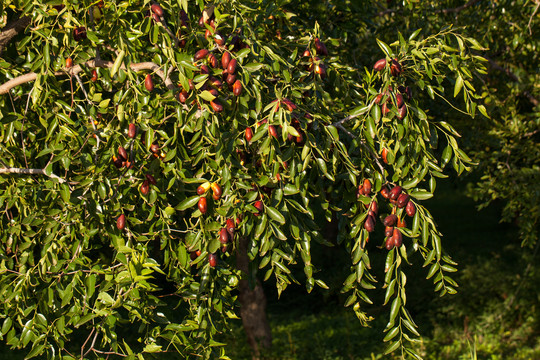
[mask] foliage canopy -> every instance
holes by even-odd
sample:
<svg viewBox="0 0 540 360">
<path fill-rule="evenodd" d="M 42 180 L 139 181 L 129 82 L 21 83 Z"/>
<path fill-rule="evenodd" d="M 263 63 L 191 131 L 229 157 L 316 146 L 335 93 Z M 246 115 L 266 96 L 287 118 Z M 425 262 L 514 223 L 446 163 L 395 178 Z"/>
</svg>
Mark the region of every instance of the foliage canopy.
<svg viewBox="0 0 540 360">
<path fill-rule="evenodd" d="M 407 308 L 405 265 L 417 255 L 440 295 L 456 293 L 457 284 L 449 275 L 456 265 L 445 252 L 435 220 L 421 202 L 434 195 L 437 179 L 446 177 L 445 167 L 460 175 L 473 163 L 459 146 L 452 119 L 434 116 L 441 100 L 468 116 L 488 116 L 480 94 L 475 90 L 475 81 L 486 74 L 483 46 L 463 29 L 455 30 L 451 25 L 421 30 L 418 18 L 400 33 L 371 34 L 365 21 L 361 35 L 346 32 L 353 20 L 344 16 L 344 37 L 333 34 L 332 23 L 319 24 L 304 16 L 316 5 L 308 3 L 294 7 L 271 1 L 162 2 L 138 1 L 6 1 L 0 7 L 3 27 L 18 21 L 26 22 L 25 29 L 1 46 L 0 105 L 2 164 L 0 203 L 2 209 L 0 263 L 1 339 L 11 346 L 28 349 L 29 357 L 46 354 L 48 358 L 105 357 L 111 354 L 138 359 L 174 351 L 185 357 L 227 358 L 223 347 L 212 338 L 226 329 L 228 319 L 235 317 L 238 280 L 262 275 L 265 280 L 273 278 L 280 293 L 291 283 L 303 282 L 308 292 L 316 286 L 326 287 L 309 255 L 313 246 L 341 246 L 351 253 L 351 268 L 341 291 L 350 294 L 346 302 L 364 325 L 371 319 L 363 305 L 371 302 L 369 289 L 384 287 L 389 320 L 386 331 L 387 352 L 400 351 L 403 356 L 418 357 L 410 345 L 420 336 Z M 241 273 L 234 264 L 239 240 L 249 241 L 250 274 Z M 385 277 L 377 280 L 371 272 L 370 254 L 374 252 L 386 252 Z M 374 45 L 361 65 L 349 45 L 364 38 Z M 335 244 L 322 237 L 323 219 L 337 221 L 339 232 Z M 400 224 L 384 237 L 371 235 L 373 226 L 379 234 L 388 215 L 396 215 Z M 389 200 L 379 193 L 400 186 L 409 197 Z M 339 1 L 329 14 L 354 13 Z M 290 269 L 300 263 L 306 279 L 295 279 Z M 414 12 L 413 3 L 400 10 Z"/>
</svg>

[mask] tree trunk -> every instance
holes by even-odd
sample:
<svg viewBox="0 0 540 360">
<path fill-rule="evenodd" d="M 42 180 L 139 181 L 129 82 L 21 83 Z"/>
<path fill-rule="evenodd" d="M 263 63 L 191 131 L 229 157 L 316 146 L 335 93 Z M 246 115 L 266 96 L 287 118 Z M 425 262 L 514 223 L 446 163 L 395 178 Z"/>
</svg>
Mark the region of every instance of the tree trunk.
<svg viewBox="0 0 540 360">
<path fill-rule="evenodd" d="M 248 279 L 252 276 L 249 272 L 249 267 L 248 248 L 249 240 L 240 236 L 237 254 L 237 269 L 243 272 L 242 277 L 239 283 L 239 288 L 240 314 L 249 343 L 253 351 L 253 359 L 258 359 L 262 349 L 267 349 L 271 347 L 272 338 L 271 331 L 266 314 L 266 298 L 260 281 L 255 277 L 253 277 L 255 282 L 251 287 Z"/>
</svg>

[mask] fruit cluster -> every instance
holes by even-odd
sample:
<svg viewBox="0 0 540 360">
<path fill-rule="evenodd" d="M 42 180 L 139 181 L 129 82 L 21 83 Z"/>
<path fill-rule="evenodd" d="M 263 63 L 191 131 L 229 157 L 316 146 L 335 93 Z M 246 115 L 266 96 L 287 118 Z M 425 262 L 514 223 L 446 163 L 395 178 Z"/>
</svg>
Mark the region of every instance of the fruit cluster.
<svg viewBox="0 0 540 360">
<path fill-rule="evenodd" d="M 319 56 L 328 56 L 328 51 L 325 44 L 318 38 L 314 38 L 314 44 L 317 56 L 312 56 L 311 52 L 308 48 L 304 51 L 303 56 L 309 58 L 310 64 L 308 67 L 308 71 L 312 72 L 319 75 L 323 80 L 326 76 L 326 66 Z"/>
<path fill-rule="evenodd" d="M 412 93 L 409 87 L 400 86 L 397 92 L 393 91 L 393 87 L 390 86 L 387 90 L 383 93 L 378 94 L 375 98 L 374 103 L 378 105 L 381 104 L 381 111 L 383 115 L 387 115 L 391 110 L 393 104 L 389 104 L 387 101 L 391 95 L 395 100 L 394 104 L 398 110 L 397 111 L 397 116 L 400 120 L 404 119 L 407 114 L 407 107 L 405 103 L 404 94 L 408 97 L 409 101 L 412 97 Z"/>
<path fill-rule="evenodd" d="M 128 155 L 126 150 L 123 146 L 119 146 L 118 149 L 117 156 L 113 156 L 113 164 L 119 169 L 125 167 L 129 170 L 132 166 L 132 162 L 128 159 Z"/>
<path fill-rule="evenodd" d="M 416 207 L 407 193 L 403 190 L 401 186 L 395 186 L 391 189 L 385 186 L 379 191 L 382 197 L 389 200 L 392 208 L 391 213 L 382 219 L 382 222 L 385 227 L 385 234 L 386 238 L 385 243 L 386 248 L 390 250 L 394 247 L 400 247 L 402 244 L 402 234 L 399 228 L 406 227 L 405 219 L 401 218 L 396 214 L 398 209 L 405 208 L 405 212 L 409 217 L 413 217 L 416 213 Z M 364 228 L 369 232 L 373 232 L 375 228 L 376 218 L 379 209 L 376 197 L 370 202 L 368 209 L 368 213 L 364 222 Z M 357 193 L 357 197 L 371 195 L 372 185 L 370 179 L 366 179 L 358 186 Z"/>
<path fill-rule="evenodd" d="M 113 156 L 113 163 L 117 169 L 125 168 L 129 169 L 133 168 L 133 161 L 129 159 L 128 151 L 123 146 L 119 146 L 117 152 L 117 156 Z M 144 179 L 140 187 L 140 191 L 142 195 L 147 195 L 150 191 L 150 185 L 157 185 L 157 182 L 153 175 L 149 174 L 145 174 Z M 154 142 L 150 147 L 153 156 L 163 159 L 165 155 L 161 153 L 160 146 Z M 129 123 L 128 128 L 128 137 L 133 140 L 136 136 L 138 131 L 137 126 L 133 123 Z M 117 228 L 120 230 L 124 230 L 126 223 L 126 219 L 124 214 L 121 214 L 117 219 Z M 142 142 L 144 144 L 144 134 L 141 134 Z"/>
<path fill-rule="evenodd" d="M 206 195 L 208 190 L 212 189 L 212 197 L 216 202 L 222 197 L 222 187 L 216 182 L 211 183 L 207 181 L 197 187 L 196 191 L 198 195 L 200 195 L 197 206 L 201 214 L 207 214 L 208 206 Z M 229 243 L 234 240 L 235 224 L 232 219 L 226 219 L 226 226 L 220 229 L 219 234 L 219 241 L 221 245 L 221 249 L 223 253 L 227 252 L 228 246 Z M 215 267 L 217 264 L 217 255 L 211 252 L 208 256 L 209 263 L 211 267 Z M 201 250 L 191 253 L 192 260 L 201 255 Z M 237 223 L 239 223 L 239 219 L 237 219 Z"/>
<path fill-rule="evenodd" d="M 399 76 L 402 72 L 402 67 L 398 60 L 394 58 L 395 59 L 391 59 L 390 64 L 390 69 L 391 75 L 395 77 Z M 375 63 L 373 67 L 375 71 L 381 71 L 387 66 L 387 62 L 386 58 L 381 58 L 383 59 L 380 59 Z"/>
<path fill-rule="evenodd" d="M 407 108 L 405 102 L 404 95 L 407 96 L 408 100 L 412 100 L 412 93 L 411 88 L 400 85 L 397 92 L 393 90 L 392 85 L 383 93 L 378 94 L 375 99 L 374 102 L 381 105 L 381 111 L 383 115 L 387 115 L 391 111 L 392 105 L 395 105 L 397 109 L 397 116 L 400 120 L 404 119 L 407 114 Z M 402 73 L 402 67 L 397 59 L 392 59 L 390 63 L 390 72 L 392 76 L 397 77 Z M 377 61 L 373 67 L 375 71 L 381 71 L 387 67 L 387 60 L 384 58 Z M 392 96 L 394 104 L 388 103 L 387 99 Z"/>
</svg>

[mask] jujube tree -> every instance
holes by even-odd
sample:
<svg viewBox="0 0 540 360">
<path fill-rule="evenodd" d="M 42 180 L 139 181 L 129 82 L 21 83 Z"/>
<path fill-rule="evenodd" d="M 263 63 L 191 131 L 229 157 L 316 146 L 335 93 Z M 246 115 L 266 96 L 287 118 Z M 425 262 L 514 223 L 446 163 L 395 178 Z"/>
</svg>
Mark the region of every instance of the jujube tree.
<svg viewBox="0 0 540 360">
<path fill-rule="evenodd" d="M 0 203 L 2 209 L 1 288 L 2 317 L 1 338 L 13 347 L 27 348 L 30 356 L 46 354 L 48 358 L 105 357 L 112 355 L 142 358 L 175 351 L 186 357 L 226 357 L 225 348 L 214 340 L 216 334 L 225 331 L 228 319 L 236 317 L 238 287 L 241 282 L 255 283 L 259 272 L 264 280 L 273 278 L 280 293 L 296 279 L 290 269 L 297 264 L 304 269 L 306 290 L 328 286 L 317 277 L 318 265 L 312 262 L 311 249 L 316 246 L 341 246 L 351 254 L 350 275 L 344 279 L 343 292 L 349 294 L 344 306 L 351 306 L 362 324 L 371 319 L 361 304 L 370 303 L 369 290 L 377 286 L 385 287 L 389 320 L 386 331 L 387 353 L 399 350 L 403 356 L 419 357 L 409 343 L 418 339 L 417 327 L 407 310 L 405 265 L 411 253 L 419 253 L 437 292 L 454 294 L 457 284 L 449 275 L 456 265 L 442 249 L 441 235 L 422 200 L 431 198 L 447 164 L 460 175 L 472 162 L 457 144 L 458 134 L 449 123 L 430 117 L 428 100 L 418 101 L 417 93 L 451 98 L 462 93 L 465 111 L 474 116 L 477 110 L 486 113 L 470 80 L 483 66 L 483 59 L 469 52 L 482 47 L 449 27 L 431 36 L 415 31 L 389 45 L 378 39 L 372 63 L 354 67 L 333 52 L 339 40 L 327 41 L 316 23 L 307 28 L 273 2 L 180 2 L 123 1 L 43 2 L 27 0 L 0 4 L 4 25 L 23 20 L 26 24 L 2 45 L 0 89 L 2 167 Z M 385 278 L 377 281 L 371 273 L 370 254 L 374 252 L 386 252 Z M 331 220 L 335 213 L 339 220 L 336 244 L 321 236 L 321 219 Z"/>
</svg>

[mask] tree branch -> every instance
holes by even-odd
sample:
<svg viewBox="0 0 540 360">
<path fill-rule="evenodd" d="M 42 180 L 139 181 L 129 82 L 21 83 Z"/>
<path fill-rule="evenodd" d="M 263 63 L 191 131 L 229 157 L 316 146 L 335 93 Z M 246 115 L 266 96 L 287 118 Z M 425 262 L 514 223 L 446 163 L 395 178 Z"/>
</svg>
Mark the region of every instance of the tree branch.
<svg viewBox="0 0 540 360">
<path fill-rule="evenodd" d="M 375 15 L 379 17 L 381 16 L 384 16 L 385 15 L 394 13 L 398 11 L 397 9 L 387 9 L 383 11 L 381 11 Z"/>
<path fill-rule="evenodd" d="M 467 8 L 472 6 L 481 0 L 469 0 L 467 3 L 461 6 L 455 8 L 451 8 L 436 10 L 435 12 L 436 14 L 441 13 L 446 14 L 453 13 L 457 13 Z"/>
<path fill-rule="evenodd" d="M 163 80 L 167 88 L 171 90 L 175 88 L 175 87 L 169 76 L 165 76 L 165 74 L 158 65 L 152 62 L 144 62 L 140 63 L 133 63 L 129 65 L 131 70 L 136 72 L 144 70 L 150 70 L 152 71 Z M 11 89 L 19 85 L 36 80 L 38 74 L 33 72 L 16 77 L 1 85 L 0 86 L 0 95 L 6 94 Z M 98 67 L 105 68 L 112 68 L 114 63 L 111 61 L 107 61 L 95 59 L 86 62 L 84 65 L 89 68 L 94 68 Z M 75 75 L 83 71 L 82 65 L 76 65 L 70 68 L 64 68 L 60 71 L 55 72 L 54 75 L 56 76 Z M 122 65 L 122 69 L 126 70 L 126 66 Z"/>
<path fill-rule="evenodd" d="M 95 134 L 96 142 L 96 146 L 98 150 L 100 146 L 100 138 L 97 132 L 96 121 L 96 120 L 91 114 L 90 116 L 91 122 Z M 85 89 L 82 81 L 78 75 L 79 74 L 74 74 L 75 77 L 79 85 L 85 96 L 85 99 L 90 103 L 88 104 L 93 105 L 89 99 L 88 94 Z M 98 155 L 96 151 L 95 158 L 96 163 L 97 163 L 98 157 Z M 73 93 L 72 91 L 72 95 L 73 97 Z"/>
<path fill-rule="evenodd" d="M 372 158 L 375 162 L 381 172 L 381 175 L 385 176 L 384 175 L 384 171 L 385 171 L 384 167 L 380 162 L 377 154 L 362 140 L 359 140 L 360 144 L 369 152 Z M 349 131 L 340 123 L 341 121 L 337 123 L 335 123 L 336 127 L 343 131 L 348 135 L 353 138 L 357 138 L 356 136 Z"/>
<path fill-rule="evenodd" d="M 481 0 L 471 0 L 461 6 L 454 8 L 439 9 L 434 11 L 433 14 L 438 14 L 442 13 L 443 14 L 458 13 L 472 6 Z M 401 11 L 398 9 L 388 9 L 379 12 L 375 15 L 379 17 L 384 16 L 390 14 L 392 14 Z"/>
<path fill-rule="evenodd" d="M 333 123 L 331 124 L 334 126 L 339 127 L 344 123 L 349 120 L 356 118 L 364 114 L 363 112 L 362 114 L 354 115 L 350 115 L 340 120 Z"/>
<path fill-rule="evenodd" d="M 85 352 L 84 354 L 84 349 L 87 343 L 93 334 L 95 330 L 95 328 L 92 328 L 92 329 L 86 340 L 83 344 L 81 348 L 81 360 L 83 359 L 86 354 Z"/>
<path fill-rule="evenodd" d="M 61 183 L 65 183 L 65 180 L 54 174 L 47 175 L 44 169 L 34 169 L 18 168 L 7 167 L 3 168 L 0 168 L 0 174 L 12 173 L 17 174 L 24 174 L 41 175 L 45 175 L 51 178 L 56 179 Z"/>
<path fill-rule="evenodd" d="M 12 38 L 16 36 L 19 32 L 27 27 L 31 20 L 30 16 L 24 16 L 20 18 L 9 24 L 0 32 L 0 55 L 9 42 L 10 42 Z"/>
<path fill-rule="evenodd" d="M 515 82 L 521 82 L 517 75 L 513 73 L 510 69 L 506 68 L 504 68 L 492 59 L 486 55 L 482 55 L 489 63 L 492 68 L 500 71 L 506 74 L 509 78 Z M 534 106 L 538 106 L 539 102 L 539 100 L 535 98 L 532 94 L 527 91 L 523 91 L 522 93 Z"/>
<path fill-rule="evenodd" d="M 537 13 L 540 6 L 540 1 L 537 0 L 536 2 L 537 4 L 533 12 L 533 13 L 530 18 L 528 23 L 528 27 L 530 35 L 532 35 L 532 31 L 531 26 L 532 21 Z"/>
</svg>

